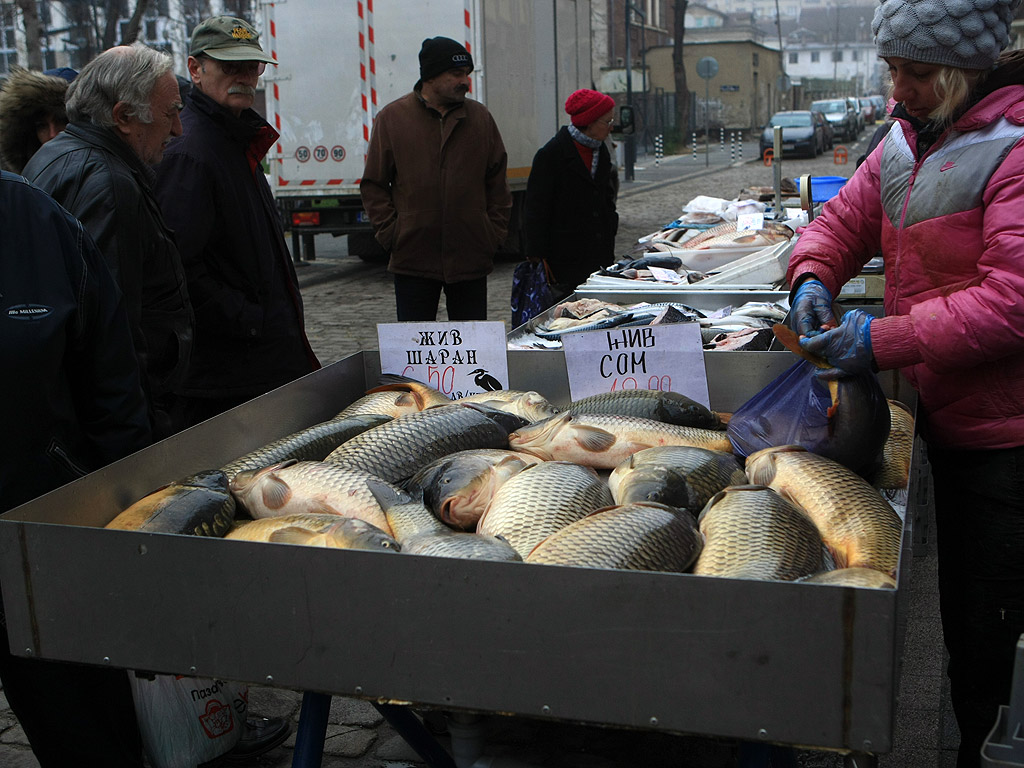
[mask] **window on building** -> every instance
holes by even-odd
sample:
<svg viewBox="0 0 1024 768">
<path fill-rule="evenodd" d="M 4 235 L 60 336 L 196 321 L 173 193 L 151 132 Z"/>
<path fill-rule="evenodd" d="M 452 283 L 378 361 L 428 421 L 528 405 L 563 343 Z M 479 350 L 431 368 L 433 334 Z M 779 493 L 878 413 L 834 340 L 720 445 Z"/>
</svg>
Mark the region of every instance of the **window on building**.
<svg viewBox="0 0 1024 768">
<path fill-rule="evenodd" d="M 853 50 L 852 52 L 851 50 L 851 60 L 855 62 L 860 60 L 860 56 L 861 52 L 857 50 Z"/>
<path fill-rule="evenodd" d="M 757 66 L 759 66 L 759 54 L 755 52 L 753 53 L 752 54 L 752 65 L 756 67 Z"/>
<path fill-rule="evenodd" d="M 0 6 L 0 74 L 9 74 L 11 67 L 19 64 L 15 47 L 15 28 L 16 18 L 12 5 L 10 9 Z"/>
<path fill-rule="evenodd" d="M 839 50 L 832 51 L 832 62 L 843 62 L 843 51 Z"/>
<path fill-rule="evenodd" d="M 810 53 L 812 63 L 818 63 L 820 60 L 820 52 L 814 51 Z"/>
<path fill-rule="evenodd" d="M 157 40 L 157 21 L 154 17 L 145 21 L 145 36 L 147 40 L 152 41 Z"/>
<path fill-rule="evenodd" d="M 788 55 L 788 63 L 793 64 L 799 64 L 799 53 L 795 52 L 790 52 Z"/>
</svg>

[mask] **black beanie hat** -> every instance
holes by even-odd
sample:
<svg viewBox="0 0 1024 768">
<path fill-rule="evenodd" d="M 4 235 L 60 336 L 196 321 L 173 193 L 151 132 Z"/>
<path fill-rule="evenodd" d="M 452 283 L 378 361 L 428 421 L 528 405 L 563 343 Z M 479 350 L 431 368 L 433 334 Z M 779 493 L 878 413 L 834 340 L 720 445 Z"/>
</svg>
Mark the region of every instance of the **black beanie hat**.
<svg viewBox="0 0 1024 768">
<path fill-rule="evenodd" d="M 438 36 L 424 40 L 419 54 L 420 72 L 421 81 L 429 80 L 450 69 L 467 66 L 473 69 L 473 60 L 467 49 L 453 39 Z"/>
</svg>

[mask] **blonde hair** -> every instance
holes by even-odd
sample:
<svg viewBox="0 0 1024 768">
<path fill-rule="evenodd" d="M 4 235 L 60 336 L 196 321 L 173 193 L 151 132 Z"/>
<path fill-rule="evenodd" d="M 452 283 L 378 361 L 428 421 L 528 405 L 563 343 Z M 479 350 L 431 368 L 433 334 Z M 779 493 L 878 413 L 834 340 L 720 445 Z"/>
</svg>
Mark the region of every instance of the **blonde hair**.
<svg viewBox="0 0 1024 768">
<path fill-rule="evenodd" d="M 975 87 L 983 81 L 988 72 L 981 70 L 972 70 L 943 65 L 939 69 L 933 81 L 933 89 L 940 102 L 928 115 L 931 120 L 941 124 L 949 124 L 958 116 L 959 111 L 967 101 Z M 889 82 L 888 97 L 892 98 L 895 83 Z"/>
</svg>

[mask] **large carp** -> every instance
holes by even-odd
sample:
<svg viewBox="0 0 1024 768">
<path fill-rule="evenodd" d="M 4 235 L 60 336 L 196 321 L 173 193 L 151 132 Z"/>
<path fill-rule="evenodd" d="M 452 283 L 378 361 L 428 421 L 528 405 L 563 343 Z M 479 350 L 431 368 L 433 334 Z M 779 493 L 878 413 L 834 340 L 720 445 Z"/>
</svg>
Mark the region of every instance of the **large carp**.
<svg viewBox="0 0 1024 768">
<path fill-rule="evenodd" d="M 875 487 L 888 490 L 903 489 L 908 486 L 915 435 L 915 424 L 913 416 L 908 407 L 899 401 L 889 399 L 888 403 L 890 412 L 891 429 L 883 448 L 881 469 L 872 477 L 872 483 Z"/>
<path fill-rule="evenodd" d="M 611 414 L 643 418 L 681 426 L 696 427 L 715 430 L 725 428 L 719 416 L 701 404 L 677 392 L 637 389 L 602 393 L 572 401 L 567 409 L 572 415 L 591 414 Z"/>
<path fill-rule="evenodd" d="M 555 461 L 540 463 L 522 470 L 499 488 L 477 526 L 477 532 L 503 537 L 525 558 L 539 542 L 556 531 L 598 509 L 614 504 L 606 484 L 593 469 L 567 462 Z"/>
<path fill-rule="evenodd" d="M 597 468 L 612 469 L 640 450 L 661 445 L 689 445 L 727 452 L 731 452 L 732 446 L 725 432 L 692 427 L 674 425 L 643 418 L 601 414 L 583 414 L 576 416 L 565 413 L 522 428 L 509 435 L 508 445 L 514 450 L 537 456 L 547 461 L 560 460 Z"/>
<path fill-rule="evenodd" d="M 443 522 L 455 528 L 472 531 L 499 487 L 505 482 L 523 469 L 541 461 L 537 457 L 504 449 L 470 449 L 443 457 L 422 468 L 404 485 L 408 491 L 421 490 L 426 505 Z"/>
<path fill-rule="evenodd" d="M 402 416 L 355 436 L 329 454 L 326 460 L 361 470 L 394 483 L 404 482 L 425 465 L 457 451 L 479 448 L 508 448 L 509 432 L 524 425 L 525 420 L 515 415 L 477 404 L 449 404 Z"/>
<path fill-rule="evenodd" d="M 114 529 L 221 537 L 230 529 L 235 516 L 236 502 L 229 490 L 227 476 L 220 470 L 210 470 L 201 472 L 165 486 L 137 501 L 112 519 L 105 527 Z"/>
<path fill-rule="evenodd" d="M 366 481 L 373 476 L 368 473 L 332 462 L 299 462 L 290 460 L 257 470 L 248 470 L 238 473 L 231 483 L 231 490 L 241 504 L 255 520 L 302 513 L 327 514 L 361 519 L 387 532 L 391 532 L 384 512 L 373 495 L 367 490 Z"/>
<path fill-rule="evenodd" d="M 654 503 L 634 503 L 597 510 L 557 531 L 541 541 L 525 559 L 528 563 L 667 572 L 684 572 L 691 566 L 701 549 L 702 541 L 692 515 L 685 511 Z"/>
<path fill-rule="evenodd" d="M 390 526 L 404 553 L 455 558 L 507 561 L 521 561 L 521 557 L 503 538 L 480 534 L 455 531 L 443 524 L 425 505 L 420 497 L 412 495 L 376 479 L 372 479 L 367 482 L 368 487 L 385 511 Z"/>
<path fill-rule="evenodd" d="M 690 446 L 660 446 L 638 451 L 611 471 L 608 480 L 609 488 L 617 504 L 645 501 L 656 502 L 687 509 L 696 517 L 714 494 L 729 486 L 747 484 L 747 478 L 734 454 Z"/>
<path fill-rule="evenodd" d="M 532 423 L 543 420 L 559 413 L 560 409 L 551 403 L 536 391 L 498 390 L 469 395 L 453 402 L 461 403 L 474 402 L 515 414 Z"/>
<path fill-rule="evenodd" d="M 805 583 L 812 583 L 851 587 L 892 589 L 896 589 L 896 581 L 890 576 L 874 569 L 859 567 L 853 567 L 819 572 L 801 580 Z"/>
<path fill-rule="evenodd" d="M 382 377 L 383 383 L 379 386 L 369 389 L 364 396 L 355 401 L 338 413 L 336 418 L 362 414 L 378 414 L 390 416 L 394 418 L 411 413 L 419 412 L 435 406 L 449 404 L 452 400 L 438 390 L 420 382 L 402 377 L 386 375 Z"/>
<path fill-rule="evenodd" d="M 897 514 L 872 486 L 853 471 L 833 460 L 809 452 L 798 446 L 781 446 L 761 450 L 748 457 L 745 471 L 752 482 L 768 485 L 804 509 L 817 526 L 838 567 L 872 567 L 895 578 L 900 549 L 902 522 Z"/>
<path fill-rule="evenodd" d="M 345 416 L 340 416 L 294 433 L 260 448 L 234 460 L 222 468 L 230 481 L 240 471 L 258 469 L 290 459 L 302 461 L 321 461 L 332 451 L 347 440 L 362 432 L 391 420 L 391 416 L 367 413 Z"/>
<path fill-rule="evenodd" d="M 806 513 L 771 489 L 763 486 L 749 485 L 730 487 L 715 495 L 702 510 L 698 522 L 706 543 L 693 568 L 695 574 L 763 580 L 793 580 L 822 570 L 823 544 L 817 529 Z"/>
<path fill-rule="evenodd" d="M 376 527 L 362 520 L 325 514 L 295 514 L 252 521 L 241 521 L 224 537 L 230 539 L 276 543 L 284 543 L 333 548 L 399 552 L 400 546 L 393 537 Z"/>
</svg>

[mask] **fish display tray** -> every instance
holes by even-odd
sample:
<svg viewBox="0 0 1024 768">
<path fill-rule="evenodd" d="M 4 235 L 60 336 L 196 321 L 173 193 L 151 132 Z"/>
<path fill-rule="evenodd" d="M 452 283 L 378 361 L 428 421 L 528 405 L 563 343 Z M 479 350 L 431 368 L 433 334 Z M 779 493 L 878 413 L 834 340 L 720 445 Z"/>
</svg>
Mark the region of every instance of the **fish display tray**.
<svg viewBox="0 0 1024 768">
<path fill-rule="evenodd" d="M 14 654 L 166 673 L 192 674 L 398 703 L 792 744 L 855 752 L 890 751 L 900 653 L 905 625 L 911 514 L 908 510 L 896 591 L 666 574 L 489 562 L 269 544 L 101 528 L 125 506 L 161 485 L 226 461 L 331 416 L 375 383 L 380 370 L 376 352 L 358 353 L 34 500 L 0 516 L 0 577 Z M 790 353 L 705 355 L 714 409 L 731 412 L 794 362 Z M 568 381 L 561 351 L 509 353 L 510 388 L 539 390 L 560 406 L 568 401 Z M 888 395 L 913 404 L 913 392 L 903 380 L 888 374 L 881 380 Z"/>
</svg>

